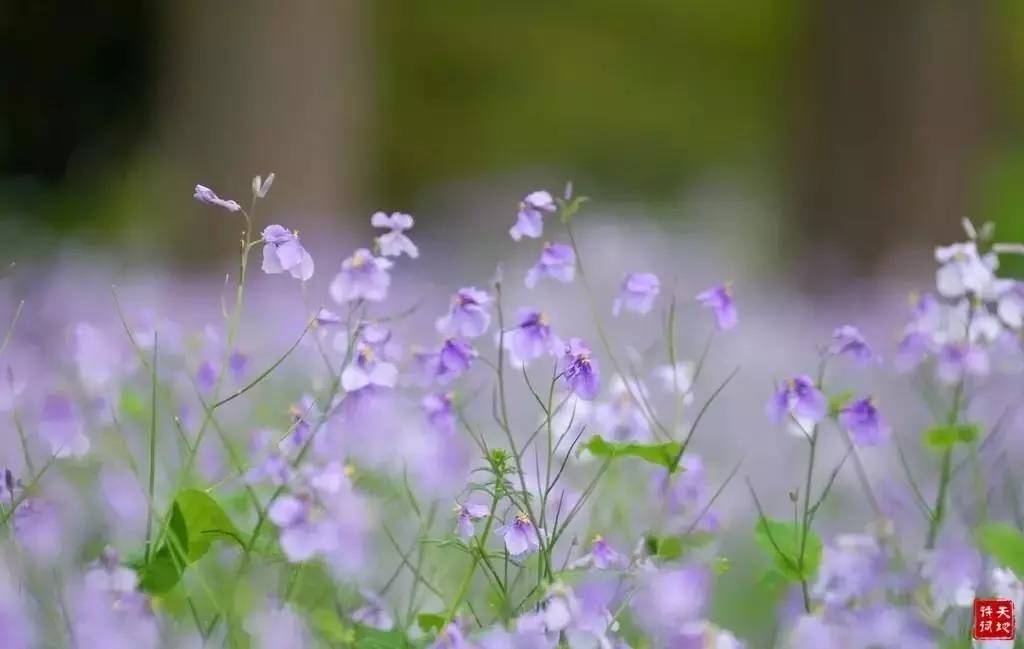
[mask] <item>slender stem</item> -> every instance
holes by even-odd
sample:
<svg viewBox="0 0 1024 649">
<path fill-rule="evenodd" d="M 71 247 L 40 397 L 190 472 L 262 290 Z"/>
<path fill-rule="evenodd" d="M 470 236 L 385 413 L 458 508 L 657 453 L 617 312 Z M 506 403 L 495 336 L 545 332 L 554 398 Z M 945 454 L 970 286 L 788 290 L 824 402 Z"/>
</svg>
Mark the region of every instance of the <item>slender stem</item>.
<svg viewBox="0 0 1024 649">
<path fill-rule="evenodd" d="M 484 544 L 489 536 L 495 516 L 495 512 L 498 504 L 498 496 L 496 492 L 492 500 L 489 514 L 482 535 L 476 539 L 477 551 L 473 556 L 470 567 L 460 585 L 455 599 L 446 616 L 442 629 L 447 627 L 451 623 L 455 616 L 459 607 L 466 596 L 477 567 L 485 550 Z"/>
<path fill-rule="evenodd" d="M 929 550 L 934 549 L 938 535 L 945 518 L 948 490 L 952 474 L 952 461 L 953 447 L 951 446 L 944 451 L 941 463 L 939 484 L 926 538 L 925 549 Z M 959 419 L 964 390 L 964 381 L 960 380 L 954 389 L 953 400 L 947 419 L 947 425 L 956 425 Z"/>
<path fill-rule="evenodd" d="M 151 370 L 151 408 L 149 444 L 148 489 L 149 506 L 147 513 L 145 552 L 145 563 L 148 563 L 151 555 L 152 537 L 152 527 L 153 519 L 156 465 L 157 427 L 156 423 L 157 415 L 157 383 L 158 341 L 157 334 L 154 332 L 154 340 Z"/>
<path fill-rule="evenodd" d="M 798 566 L 801 576 L 801 587 L 804 606 L 806 612 L 811 613 L 811 605 L 807 580 L 802 577 L 808 536 L 811 501 L 811 492 L 816 453 L 818 435 L 816 426 L 811 432 L 809 443 L 809 458 L 805 482 L 804 501 L 801 530 L 801 539 L 798 560 Z"/>
</svg>

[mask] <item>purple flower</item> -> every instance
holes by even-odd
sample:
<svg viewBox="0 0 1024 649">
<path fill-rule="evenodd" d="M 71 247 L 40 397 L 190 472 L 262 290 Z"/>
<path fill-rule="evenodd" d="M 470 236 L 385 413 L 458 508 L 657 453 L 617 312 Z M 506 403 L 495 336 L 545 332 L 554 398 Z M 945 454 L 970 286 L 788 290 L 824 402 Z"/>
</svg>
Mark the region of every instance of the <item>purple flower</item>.
<svg viewBox="0 0 1024 649">
<path fill-rule="evenodd" d="M 485 291 L 472 287 L 466 287 L 458 290 L 452 298 L 448 313 L 437 320 L 436 325 L 437 330 L 443 335 L 449 337 L 459 336 L 467 338 L 474 338 L 483 334 L 489 326 L 490 322 L 489 306 L 492 301 L 491 296 Z"/>
<path fill-rule="evenodd" d="M 357 250 L 343 262 L 341 272 L 335 277 L 330 286 L 331 297 L 340 304 L 361 299 L 378 303 L 386 298 L 390 282 L 389 270 L 393 265 L 391 261 L 383 257 L 375 257 L 368 249 L 362 248 Z"/>
<path fill-rule="evenodd" d="M 454 433 L 457 419 L 453 403 L 453 396 L 450 392 L 443 394 L 429 394 L 424 396 L 420 402 L 420 406 L 426 416 L 428 423 L 436 430 L 446 433 Z"/>
<path fill-rule="evenodd" d="M 887 560 L 874 537 L 864 534 L 851 534 L 838 536 L 833 544 L 826 546 L 817 579 L 811 593 L 829 608 L 846 606 L 868 595 L 884 575 Z"/>
<path fill-rule="evenodd" d="M 475 645 L 468 641 L 457 624 L 451 623 L 439 632 L 433 643 L 427 649 L 475 649 Z"/>
<path fill-rule="evenodd" d="M 579 338 L 571 338 L 566 346 L 563 358 L 563 365 L 562 374 L 569 389 L 581 399 L 588 401 L 593 399 L 597 396 L 599 389 L 599 373 L 596 361 L 591 358 L 591 349 Z"/>
<path fill-rule="evenodd" d="M 595 420 L 610 438 L 617 441 L 649 441 L 651 429 L 647 418 L 634 398 L 644 399 L 648 394 L 645 385 L 633 382 L 629 385 L 617 374 L 612 380 L 609 389 L 611 396 L 610 402 L 599 404 L 594 414 Z"/>
<path fill-rule="evenodd" d="M 641 314 L 649 313 L 660 291 L 660 282 L 655 274 L 643 272 L 629 273 L 623 282 L 618 296 L 613 303 L 613 315 L 618 316 L 622 308 Z"/>
<path fill-rule="evenodd" d="M 272 443 L 274 435 L 270 430 L 260 430 L 253 434 L 252 446 L 254 455 L 260 458 L 246 474 L 246 482 L 250 484 L 256 484 L 267 481 L 276 486 L 281 486 L 287 483 L 291 476 L 291 466 L 281 447 L 289 446 L 287 437 L 278 447 Z"/>
<path fill-rule="evenodd" d="M 690 510 L 696 510 L 707 494 L 707 480 L 705 466 L 701 457 L 693 453 L 688 452 L 683 455 L 680 461 L 681 472 L 669 473 L 667 469 L 660 469 L 653 477 L 653 485 L 656 498 L 662 501 L 668 513 L 674 513 Z"/>
<path fill-rule="evenodd" d="M 12 517 L 15 540 L 31 555 L 42 560 L 54 560 L 66 549 L 65 545 L 68 541 L 59 511 L 52 501 L 36 497 L 23 500 L 14 512 Z"/>
<path fill-rule="evenodd" d="M 859 446 L 876 446 L 886 442 L 892 430 L 872 402 L 870 396 L 850 403 L 840 411 L 838 418 L 840 425 L 849 432 L 855 444 Z"/>
<path fill-rule="evenodd" d="M 457 504 L 455 508 L 457 515 L 457 532 L 460 537 L 467 540 L 473 537 L 475 533 L 473 521 L 479 520 L 485 518 L 490 515 L 490 511 L 487 506 L 479 504 Z"/>
<path fill-rule="evenodd" d="M 49 444 L 52 454 L 59 458 L 72 457 L 82 457 L 89 451 L 91 444 L 89 438 L 83 433 L 83 424 L 72 401 L 62 394 L 52 394 L 47 396 L 44 402 L 38 428 L 40 436 Z"/>
<path fill-rule="evenodd" d="M 922 552 L 921 574 L 929 583 L 936 613 L 941 614 L 951 607 L 970 607 L 973 601 L 982 575 L 982 558 L 978 551 L 970 545 L 953 541 L 944 541 L 933 550 Z"/>
<path fill-rule="evenodd" d="M 360 591 L 365 601 L 364 605 L 354 611 L 350 617 L 353 622 L 382 631 L 390 631 L 396 624 L 387 604 L 381 597 L 374 593 L 364 589 Z"/>
<path fill-rule="evenodd" d="M 385 257 L 399 257 L 403 253 L 412 258 L 417 258 L 419 254 L 418 248 L 408 237 L 404 232 L 412 228 L 414 223 L 413 216 L 398 212 L 392 213 L 390 216 L 383 212 L 375 212 L 371 218 L 371 225 L 376 228 L 385 228 L 390 230 L 376 239 L 380 254 Z"/>
<path fill-rule="evenodd" d="M 914 370 L 932 354 L 936 352 L 936 345 L 931 335 L 924 332 L 911 330 L 906 333 L 899 343 L 894 362 L 896 369 L 901 372 L 908 372 Z"/>
<path fill-rule="evenodd" d="M 525 280 L 526 287 L 533 289 L 541 278 L 549 277 L 565 283 L 572 282 L 575 276 L 575 254 L 571 246 L 563 244 L 552 244 L 545 244 L 538 262 L 528 270 Z"/>
<path fill-rule="evenodd" d="M 221 207 L 233 212 L 238 212 L 241 208 L 239 204 L 233 200 L 227 200 L 219 198 L 215 192 L 209 188 L 199 184 L 195 185 L 194 198 L 205 204 L 213 205 Z"/>
<path fill-rule="evenodd" d="M 251 637 L 254 649 L 279 649 L 285 647 L 292 647 L 301 648 L 310 646 L 311 640 L 309 631 L 303 617 L 298 614 L 287 604 L 280 606 L 272 604 L 269 608 L 259 613 L 252 614 L 245 620 L 244 627 Z"/>
<path fill-rule="evenodd" d="M 800 375 L 788 381 L 780 388 L 769 402 L 767 408 L 769 418 L 776 423 L 782 423 L 787 414 L 815 423 L 822 420 L 826 416 L 828 407 L 827 400 L 823 394 L 815 387 L 811 379 L 805 375 Z"/>
<path fill-rule="evenodd" d="M 577 568 L 583 568 L 592 567 L 598 570 L 606 570 L 620 568 L 624 567 L 627 563 L 624 556 L 613 548 L 610 543 L 600 535 L 596 535 L 592 543 L 590 552 L 570 564 L 570 567 Z"/>
<path fill-rule="evenodd" d="M 476 356 L 476 352 L 468 341 L 456 338 L 452 338 L 445 341 L 439 349 L 416 351 L 413 355 L 421 385 L 428 385 L 436 381 L 443 385 L 452 382 L 468 370 Z"/>
<path fill-rule="evenodd" d="M 277 224 L 266 227 L 263 231 L 262 236 L 264 241 L 262 270 L 267 274 L 290 273 L 294 278 L 306 281 L 312 277 L 314 272 L 314 263 L 312 258 L 300 243 L 298 235 Z"/>
<path fill-rule="evenodd" d="M 828 352 L 834 355 L 845 355 L 850 357 L 859 364 L 866 365 L 877 359 L 873 351 L 857 328 L 849 325 L 845 325 L 836 329 L 833 334 L 833 339 Z"/>
<path fill-rule="evenodd" d="M 630 603 L 638 624 L 656 638 L 670 637 L 678 633 L 681 627 L 702 619 L 707 601 L 708 590 L 711 580 L 707 570 L 700 566 L 693 565 L 669 570 L 665 569 L 650 572 L 644 575 L 640 588 Z"/>
<path fill-rule="evenodd" d="M 536 191 L 527 195 L 520 203 L 516 222 L 509 232 L 513 240 L 518 241 L 523 237 L 538 238 L 543 234 L 543 217 L 545 213 L 552 213 L 556 211 L 556 206 L 553 198 L 548 191 Z"/>
<path fill-rule="evenodd" d="M 950 385 L 955 384 L 964 379 L 966 375 L 985 376 L 989 371 L 989 356 L 983 348 L 968 343 L 948 343 L 939 350 L 937 361 L 936 372 L 939 380 Z"/>
<path fill-rule="evenodd" d="M 280 530 L 280 541 L 281 547 L 289 561 L 298 562 L 308 560 L 319 552 L 326 552 L 334 549 L 335 544 L 328 527 L 315 519 L 309 498 L 302 498 L 287 494 L 278 497 L 268 509 L 268 517 Z"/>
<path fill-rule="evenodd" d="M 734 328 L 738 322 L 738 313 L 731 292 L 731 285 L 727 283 L 710 288 L 700 293 L 696 297 L 703 307 L 709 308 L 713 311 L 716 318 L 718 329 L 724 331 Z"/>
<path fill-rule="evenodd" d="M 514 518 L 512 523 L 502 526 L 495 531 L 503 536 L 506 549 L 511 557 L 517 557 L 537 551 L 540 546 L 540 531 L 533 525 L 527 515 L 521 512 Z"/>
<path fill-rule="evenodd" d="M 111 388 L 122 368 L 122 361 L 120 351 L 97 327 L 85 322 L 80 322 L 75 326 L 74 333 L 75 344 L 74 356 L 82 386 L 91 394 L 102 394 Z"/>
<path fill-rule="evenodd" d="M 29 649 L 37 646 L 34 630 L 30 622 L 29 611 L 19 591 L 23 590 L 18 581 L 9 571 L 2 561 L 0 561 L 0 627 L 3 631 L 0 641 L 1 649 Z"/>
<path fill-rule="evenodd" d="M 508 351 L 513 363 L 517 365 L 524 365 L 546 354 L 557 356 L 563 349 L 563 342 L 552 332 L 546 312 L 531 308 L 521 308 L 518 313 L 518 324 L 504 334 L 504 346 Z"/>
<path fill-rule="evenodd" d="M 366 345 L 361 345 L 355 359 L 343 371 L 341 377 L 341 383 L 346 392 L 354 392 L 372 386 L 386 388 L 393 388 L 397 382 L 398 371 L 395 365 L 378 359 L 372 348 Z"/>
</svg>

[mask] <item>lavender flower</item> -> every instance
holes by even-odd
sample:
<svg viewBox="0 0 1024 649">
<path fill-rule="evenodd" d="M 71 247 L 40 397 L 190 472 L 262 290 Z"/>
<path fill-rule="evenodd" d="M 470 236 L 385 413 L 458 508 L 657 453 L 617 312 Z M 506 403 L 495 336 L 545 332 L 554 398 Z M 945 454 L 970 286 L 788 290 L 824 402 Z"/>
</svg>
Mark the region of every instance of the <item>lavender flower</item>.
<svg viewBox="0 0 1024 649">
<path fill-rule="evenodd" d="M 465 540 L 468 540 L 474 536 L 475 532 L 473 521 L 479 520 L 488 517 L 491 513 L 487 506 L 479 504 L 457 504 L 455 510 L 457 517 L 457 531 L 459 536 Z"/>
<path fill-rule="evenodd" d="M 557 209 L 553 198 L 548 191 L 536 191 L 527 195 L 520 203 L 516 222 L 509 232 L 513 240 L 518 241 L 523 237 L 538 238 L 543 234 L 543 217 L 545 213 L 553 213 Z"/>
<path fill-rule="evenodd" d="M 475 645 L 467 640 L 457 624 L 453 623 L 440 630 L 433 643 L 427 649 L 475 649 Z"/>
<path fill-rule="evenodd" d="M 855 401 L 841 409 L 838 418 L 840 425 L 849 432 L 854 443 L 859 446 L 876 446 L 886 442 L 891 433 L 891 429 L 875 406 L 871 398 L 867 397 Z"/>
<path fill-rule="evenodd" d="M 426 416 L 428 422 L 435 430 L 445 433 L 455 433 L 457 418 L 453 402 L 453 394 L 447 393 L 425 395 L 420 402 L 420 406 Z"/>
<path fill-rule="evenodd" d="M 280 605 L 272 603 L 267 609 L 251 615 L 246 619 L 244 627 L 252 639 L 254 649 L 280 649 L 286 647 L 298 649 L 311 646 L 311 640 L 309 631 L 303 618 L 299 615 L 287 604 Z"/>
<path fill-rule="evenodd" d="M 965 608 L 972 605 L 982 573 L 982 559 L 977 550 L 970 546 L 956 541 L 946 541 L 940 543 L 935 549 L 922 552 L 921 559 L 921 575 L 929 582 L 932 599 L 936 613 L 941 614 L 951 607 Z"/>
<path fill-rule="evenodd" d="M 598 570 L 605 570 L 621 568 L 627 564 L 625 557 L 611 546 L 609 542 L 598 534 L 592 542 L 590 552 L 569 564 L 573 568 L 587 568 L 592 567 Z"/>
<path fill-rule="evenodd" d="M 414 352 L 413 356 L 417 369 L 420 385 L 429 385 L 435 381 L 443 385 L 450 383 L 467 371 L 478 354 L 468 341 L 456 338 L 452 338 L 445 341 L 438 350 L 422 350 Z"/>
<path fill-rule="evenodd" d="M 576 257 L 572 247 L 564 244 L 554 244 L 546 243 L 542 251 L 540 258 L 536 264 L 528 270 L 525 280 L 526 287 L 532 289 L 543 278 L 548 277 L 565 283 L 572 282 L 575 276 Z"/>
<path fill-rule="evenodd" d="M 382 301 L 386 298 L 391 279 L 388 271 L 393 265 L 391 261 L 383 257 L 375 257 L 368 249 L 362 248 L 357 250 L 343 262 L 341 272 L 335 277 L 330 286 L 331 297 L 337 302 L 341 304 L 360 299 L 372 302 Z"/>
<path fill-rule="evenodd" d="M 730 284 L 726 283 L 708 289 L 700 293 L 696 297 L 703 307 L 711 309 L 715 316 L 718 329 L 724 331 L 733 329 L 738 322 L 738 314 L 732 294 Z"/>
<path fill-rule="evenodd" d="M 59 458 L 74 457 L 81 457 L 88 453 L 91 445 L 89 438 L 83 433 L 83 424 L 73 403 L 66 396 L 59 394 L 51 394 L 46 397 L 43 406 L 39 424 L 39 434 L 49 445 L 53 455 Z"/>
<path fill-rule="evenodd" d="M 618 316 L 622 308 L 644 315 L 650 311 L 660 291 L 660 283 L 658 277 L 652 273 L 640 272 L 635 272 L 627 275 L 621 286 L 620 292 L 613 303 L 613 315 Z"/>
<path fill-rule="evenodd" d="M 631 602 L 630 606 L 639 625 L 655 638 L 669 638 L 675 636 L 684 626 L 702 620 L 711 578 L 706 569 L 700 566 L 685 566 L 680 568 L 656 570 L 643 575 L 640 588 Z"/>
<path fill-rule="evenodd" d="M 449 337 L 459 336 L 467 338 L 475 338 L 485 333 L 490 323 L 489 306 L 493 300 L 487 292 L 473 287 L 466 287 L 458 290 L 452 298 L 448 313 L 436 321 L 436 329 L 443 335 Z"/>
<path fill-rule="evenodd" d="M 362 344 L 354 361 L 346 366 L 341 375 L 341 385 L 349 394 L 368 387 L 393 388 L 397 382 L 398 370 L 393 364 L 379 360 L 371 347 Z"/>
<path fill-rule="evenodd" d="M 515 517 L 512 523 L 499 527 L 495 532 L 503 536 L 506 549 L 511 557 L 517 557 L 537 551 L 540 546 L 540 535 L 544 531 L 536 529 L 526 514 L 520 512 Z"/>
<path fill-rule="evenodd" d="M 235 201 L 222 199 L 211 189 L 198 183 L 195 187 L 194 198 L 203 203 L 221 207 L 235 213 L 240 210 L 241 206 Z"/>
<path fill-rule="evenodd" d="M 912 330 L 906 333 L 900 341 L 894 361 L 896 369 L 902 372 L 909 372 L 915 369 L 937 350 L 933 337 L 927 333 Z"/>
<path fill-rule="evenodd" d="M 611 439 L 618 441 L 649 441 L 651 434 L 648 420 L 635 398 L 645 399 L 648 391 L 644 385 L 634 382 L 628 384 L 620 375 L 615 375 L 610 383 L 609 390 L 611 397 L 610 401 L 599 405 L 594 414 L 594 419 Z"/>
<path fill-rule="evenodd" d="M 351 620 L 356 623 L 379 630 L 388 631 L 394 628 L 395 623 L 394 618 L 386 602 L 375 593 L 364 589 L 360 591 L 365 603 L 351 614 Z"/>
<path fill-rule="evenodd" d="M 405 253 L 411 258 L 417 258 L 419 254 L 418 248 L 408 237 L 405 232 L 413 227 L 414 222 L 413 217 L 407 214 L 396 212 L 389 215 L 383 212 L 375 212 L 371 218 L 371 225 L 376 228 L 387 228 L 388 232 L 377 237 L 376 242 L 381 255 L 385 257 L 398 257 Z"/>
<path fill-rule="evenodd" d="M 310 499 L 286 494 L 278 497 L 268 509 L 268 519 L 281 529 L 280 539 L 281 547 L 289 561 L 298 562 L 308 560 L 319 552 L 329 552 L 336 547 L 330 526 L 317 519 Z"/>
<path fill-rule="evenodd" d="M 827 413 L 828 406 L 826 397 L 814 386 L 813 381 L 807 375 L 801 375 L 785 382 L 768 403 L 767 410 L 769 418 L 776 423 L 782 423 L 787 414 L 815 423 L 821 421 Z"/>
<path fill-rule="evenodd" d="M 832 343 L 829 348 L 829 353 L 836 356 L 843 355 L 850 357 L 858 364 L 866 365 L 877 359 L 873 351 L 857 328 L 849 325 L 844 325 L 834 330 Z"/>
<path fill-rule="evenodd" d="M 997 313 L 1007 327 L 1016 330 L 1020 330 L 1024 325 L 1024 282 L 1018 281 L 1014 281 L 1001 295 L 998 300 Z"/>
<path fill-rule="evenodd" d="M 563 343 L 552 331 L 547 314 L 536 309 L 528 308 L 521 308 L 517 315 L 518 324 L 505 333 L 503 341 L 513 363 L 518 366 L 522 366 L 546 354 L 554 356 L 559 355 L 564 348 Z"/>
<path fill-rule="evenodd" d="M 314 272 L 314 263 L 312 258 L 301 244 L 297 233 L 289 231 L 283 227 L 275 224 L 267 227 L 263 230 L 262 237 L 264 242 L 262 270 L 268 274 L 289 273 L 295 278 L 305 282 L 312 277 Z"/>
<path fill-rule="evenodd" d="M 563 360 L 562 375 L 570 391 L 580 398 L 586 401 L 594 400 L 599 390 L 599 373 L 596 361 L 591 358 L 591 349 L 579 338 L 571 338 L 566 345 Z"/>
<path fill-rule="evenodd" d="M 864 534 L 839 535 L 833 544 L 826 546 L 817 579 L 812 589 L 812 595 L 820 600 L 829 608 L 846 606 L 861 598 L 865 597 L 881 582 L 885 569 L 885 557 L 877 541 L 871 536 Z"/>
<path fill-rule="evenodd" d="M 935 248 L 935 258 L 941 265 L 936 274 L 936 286 L 940 295 L 950 298 L 958 298 L 968 293 L 981 294 L 985 292 L 988 286 L 995 278 L 994 271 L 997 261 L 994 255 L 981 257 L 974 241 Z"/>
<path fill-rule="evenodd" d="M 940 381 L 951 385 L 960 382 L 968 375 L 981 376 L 987 375 L 989 371 L 989 357 L 985 350 L 975 345 L 966 343 L 948 343 L 940 349 L 937 357 L 936 374 Z"/>
</svg>

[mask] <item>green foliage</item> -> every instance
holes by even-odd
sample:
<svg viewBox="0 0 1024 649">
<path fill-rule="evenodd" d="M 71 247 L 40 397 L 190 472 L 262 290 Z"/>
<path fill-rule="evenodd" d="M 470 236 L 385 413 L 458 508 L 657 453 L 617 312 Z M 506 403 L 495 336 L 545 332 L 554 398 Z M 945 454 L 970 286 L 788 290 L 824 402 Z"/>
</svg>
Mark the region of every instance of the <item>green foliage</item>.
<svg viewBox="0 0 1024 649">
<path fill-rule="evenodd" d="M 699 531 L 683 535 L 671 535 L 659 538 L 654 536 L 646 536 L 645 541 L 645 546 L 649 554 L 667 561 L 679 559 L 692 550 L 706 546 L 714 540 L 714 535 L 708 532 Z"/>
<path fill-rule="evenodd" d="M 975 534 L 979 545 L 982 550 L 996 560 L 1001 566 L 1009 568 L 1017 575 L 1024 574 L 1024 534 L 1011 525 L 1004 523 L 990 523 L 980 527 Z"/>
<path fill-rule="evenodd" d="M 427 633 L 434 633 L 438 632 L 443 628 L 446 617 L 444 614 L 430 613 L 422 613 L 417 616 L 417 622 L 420 629 Z"/>
<path fill-rule="evenodd" d="M 328 608 L 318 608 L 311 612 L 309 618 L 314 628 L 328 641 L 346 646 L 352 645 L 356 639 L 355 630 L 343 623 L 335 611 Z"/>
<path fill-rule="evenodd" d="M 829 396 L 828 405 L 828 409 L 829 417 L 833 418 L 838 417 L 840 412 L 855 396 L 852 391 L 845 391 Z"/>
<path fill-rule="evenodd" d="M 950 449 L 958 443 L 972 443 L 977 440 L 980 434 L 980 429 L 977 424 L 966 424 L 946 425 L 934 427 L 925 431 L 923 438 L 924 444 L 931 449 L 938 451 L 944 451 Z"/>
<path fill-rule="evenodd" d="M 801 546 L 801 528 L 796 524 L 769 519 L 761 517 L 755 528 L 755 539 L 759 546 L 771 555 L 779 574 L 791 581 L 811 580 L 815 576 L 821 561 L 823 546 L 821 539 L 811 530 L 807 530 L 802 567 L 800 562 Z"/>
<path fill-rule="evenodd" d="M 165 537 L 161 546 L 150 558 L 149 562 L 138 567 L 141 590 L 153 594 L 167 593 L 180 581 L 187 566 L 196 562 L 206 554 L 214 540 L 230 540 L 242 544 L 241 538 L 236 528 L 219 504 L 204 492 L 189 489 L 180 491 L 172 504 Z"/>
<path fill-rule="evenodd" d="M 581 449 L 586 450 L 596 457 L 603 458 L 635 457 L 650 463 L 665 467 L 671 471 L 678 470 L 679 467 L 674 466 L 681 447 L 678 442 L 647 443 L 623 442 L 608 442 L 598 435 L 594 435 Z"/>
</svg>

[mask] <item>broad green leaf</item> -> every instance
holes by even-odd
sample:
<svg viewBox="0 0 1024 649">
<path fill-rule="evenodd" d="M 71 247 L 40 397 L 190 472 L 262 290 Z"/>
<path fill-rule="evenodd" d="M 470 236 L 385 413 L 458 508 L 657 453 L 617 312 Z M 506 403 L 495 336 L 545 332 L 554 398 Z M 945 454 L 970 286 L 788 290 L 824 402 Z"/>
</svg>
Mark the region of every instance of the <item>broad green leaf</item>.
<svg viewBox="0 0 1024 649">
<path fill-rule="evenodd" d="M 417 616 L 417 622 L 420 629 L 427 633 L 438 632 L 444 627 L 446 616 L 442 614 L 432 613 L 422 613 Z"/>
<path fill-rule="evenodd" d="M 689 551 L 706 546 L 714 540 L 714 535 L 709 532 L 701 531 L 692 533 L 685 535 L 679 535 L 667 536 L 660 539 L 657 545 L 656 552 L 658 557 L 669 561 L 680 558 Z"/>
<path fill-rule="evenodd" d="M 139 568 L 141 590 L 153 594 L 167 593 L 180 581 L 182 573 L 187 563 L 187 556 L 189 549 L 187 524 L 181 511 L 175 502 L 172 508 L 168 525 L 167 537 L 162 545 L 150 558 L 149 562 Z"/>
<path fill-rule="evenodd" d="M 353 643 L 356 639 L 355 630 L 343 623 L 335 611 L 328 608 L 319 608 L 310 613 L 310 619 L 314 628 L 329 641 L 347 646 Z"/>
<path fill-rule="evenodd" d="M 180 491 L 175 500 L 175 504 L 181 511 L 186 523 L 188 532 L 188 555 L 189 563 L 194 563 L 207 553 L 213 541 L 218 539 L 236 542 L 240 545 L 244 545 L 240 534 L 228 516 L 217 502 L 206 493 L 192 489 Z"/>
<path fill-rule="evenodd" d="M 804 550 L 802 567 L 800 562 L 801 530 L 796 524 L 761 518 L 755 528 L 755 539 L 759 546 L 771 555 L 779 572 L 791 581 L 809 580 L 813 578 L 820 564 L 823 547 L 821 539 L 813 531 L 808 530 Z"/>
<path fill-rule="evenodd" d="M 925 445 L 935 450 L 944 451 L 951 448 L 958 443 L 972 443 L 979 437 L 980 429 L 977 424 L 958 424 L 952 425 L 937 426 L 924 432 L 924 441 Z"/>
<path fill-rule="evenodd" d="M 356 649 L 406 649 L 412 645 L 399 630 L 383 631 L 361 625 L 357 625 L 355 632 L 355 640 L 352 646 Z"/>
<path fill-rule="evenodd" d="M 853 399 L 855 395 L 852 391 L 844 391 L 830 396 L 828 402 L 828 408 L 829 416 L 833 418 L 837 417 L 842 409 Z"/>
<path fill-rule="evenodd" d="M 1015 574 L 1020 575 L 1024 574 L 1024 534 L 1011 525 L 1004 523 L 990 523 L 980 527 L 976 532 L 976 538 L 981 549 L 996 560 L 1003 567 L 1010 568 Z"/>
<path fill-rule="evenodd" d="M 595 434 L 582 449 L 588 451 L 596 457 L 610 458 L 627 457 L 635 457 L 666 468 L 671 471 L 681 448 L 678 442 L 649 443 L 623 442 L 610 442 Z"/>
</svg>

